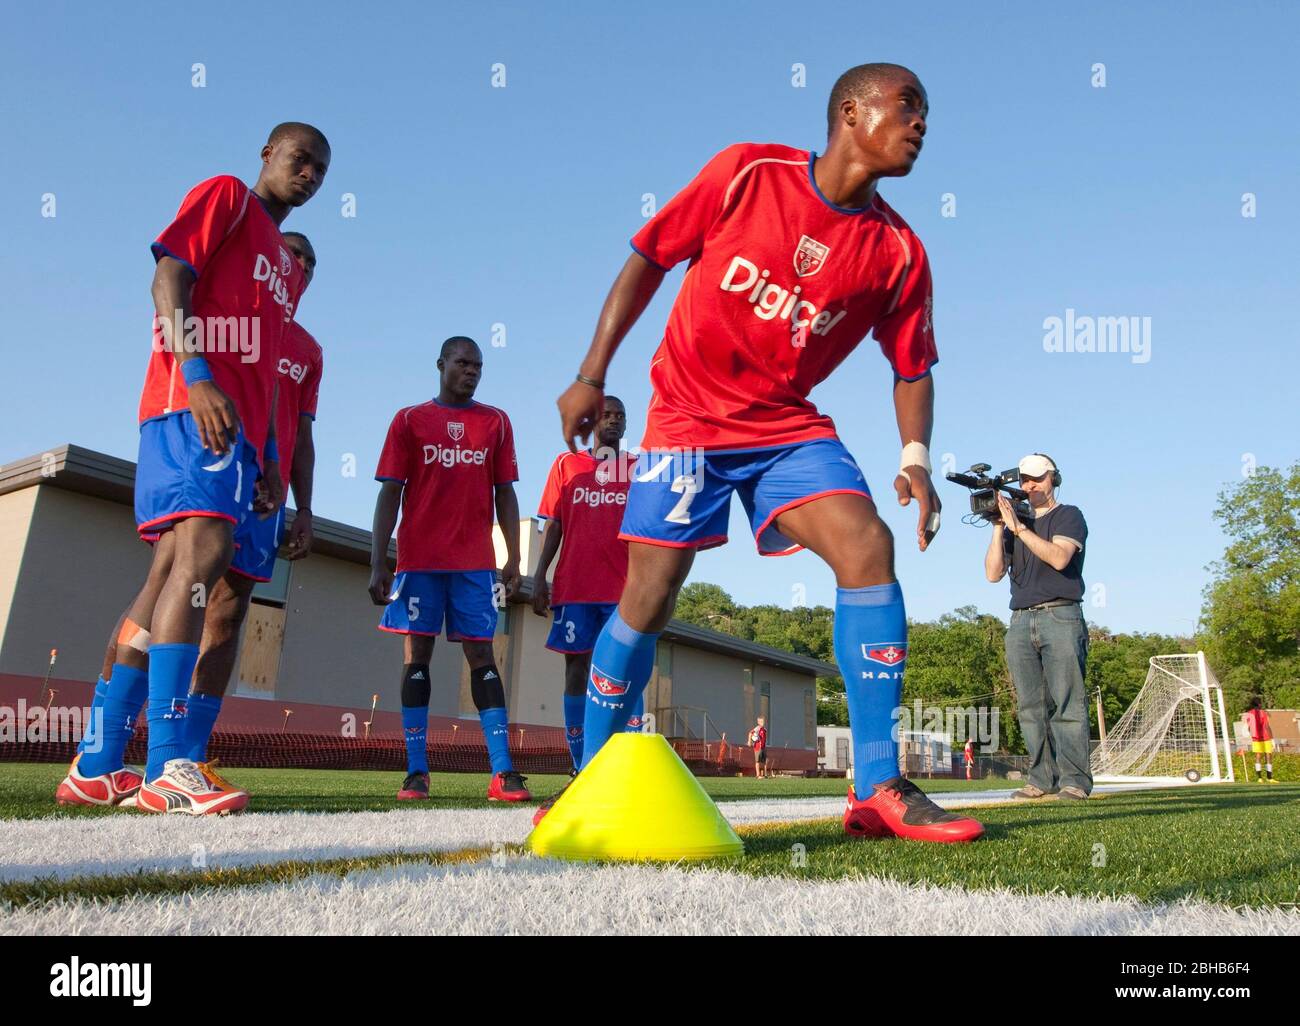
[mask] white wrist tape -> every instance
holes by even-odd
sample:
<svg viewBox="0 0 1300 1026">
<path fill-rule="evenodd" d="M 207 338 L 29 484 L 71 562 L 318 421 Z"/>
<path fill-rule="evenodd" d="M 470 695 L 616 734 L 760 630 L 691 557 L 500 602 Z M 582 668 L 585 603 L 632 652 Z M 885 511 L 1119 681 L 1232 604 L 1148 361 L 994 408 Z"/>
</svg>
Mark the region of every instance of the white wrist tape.
<svg viewBox="0 0 1300 1026">
<path fill-rule="evenodd" d="M 928 472 L 932 471 L 928 448 L 925 444 L 915 441 L 907 443 L 902 450 L 900 460 L 900 473 L 910 466 L 920 466 Z"/>
</svg>

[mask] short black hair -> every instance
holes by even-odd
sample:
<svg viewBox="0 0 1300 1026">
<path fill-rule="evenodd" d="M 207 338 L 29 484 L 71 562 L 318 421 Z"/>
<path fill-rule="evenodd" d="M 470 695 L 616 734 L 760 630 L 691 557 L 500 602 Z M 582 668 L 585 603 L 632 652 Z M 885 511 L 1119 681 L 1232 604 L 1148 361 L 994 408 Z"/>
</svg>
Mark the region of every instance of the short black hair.
<svg viewBox="0 0 1300 1026">
<path fill-rule="evenodd" d="M 607 404 L 610 402 L 616 402 L 626 410 L 626 404 L 617 396 L 607 394 L 604 397 L 604 403 Z"/>
<path fill-rule="evenodd" d="M 308 245 L 314 251 L 314 246 L 309 239 L 304 233 L 297 231 L 286 231 L 281 234 L 285 238 L 295 237 L 300 239 Z"/>
<path fill-rule="evenodd" d="M 267 140 L 267 145 L 273 146 L 283 139 L 303 134 L 308 134 L 316 136 L 328 151 L 330 144 L 322 132 L 314 126 L 303 122 L 287 121 L 276 125 L 271 131 Z"/>
<path fill-rule="evenodd" d="M 440 348 L 439 359 L 445 359 L 452 350 L 461 345 L 468 345 L 478 349 L 479 347 L 476 341 L 467 336 L 452 336 L 445 340 Z"/>
<path fill-rule="evenodd" d="M 867 63 L 850 68 L 838 77 L 831 91 L 827 111 L 828 135 L 834 132 L 840 116 L 839 108 L 845 100 L 861 98 L 885 82 L 903 73 L 919 78 L 911 69 L 893 63 Z"/>
</svg>

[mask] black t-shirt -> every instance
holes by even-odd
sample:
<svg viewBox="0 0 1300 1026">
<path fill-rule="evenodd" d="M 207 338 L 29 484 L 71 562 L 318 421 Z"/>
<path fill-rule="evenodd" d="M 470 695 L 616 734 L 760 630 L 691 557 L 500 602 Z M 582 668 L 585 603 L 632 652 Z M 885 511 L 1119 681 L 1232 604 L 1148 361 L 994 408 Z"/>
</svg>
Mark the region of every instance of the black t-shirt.
<svg viewBox="0 0 1300 1026">
<path fill-rule="evenodd" d="M 1047 513 L 1037 517 L 1028 526 L 1036 535 L 1049 541 L 1058 536 L 1073 540 L 1080 546 L 1064 569 L 1060 572 L 1030 552 L 1020 538 L 1014 540 L 1010 558 L 1011 610 L 1023 609 L 1053 600 L 1082 601 L 1084 591 L 1082 572 L 1088 527 L 1081 512 L 1076 506 L 1059 504 Z"/>
</svg>

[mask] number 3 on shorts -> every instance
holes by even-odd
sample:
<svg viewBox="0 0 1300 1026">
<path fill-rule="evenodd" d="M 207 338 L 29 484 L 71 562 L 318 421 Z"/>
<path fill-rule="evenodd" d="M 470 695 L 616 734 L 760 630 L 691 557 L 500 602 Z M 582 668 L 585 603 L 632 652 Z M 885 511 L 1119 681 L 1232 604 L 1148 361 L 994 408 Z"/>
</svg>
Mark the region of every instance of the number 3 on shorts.
<svg viewBox="0 0 1300 1026">
<path fill-rule="evenodd" d="M 695 496 L 699 494 L 702 489 L 702 483 L 696 474 L 684 474 L 676 477 L 671 486 L 671 491 L 675 493 L 681 493 L 682 497 L 674 506 L 664 519 L 669 522 L 684 525 L 690 525 L 690 517 L 689 508 Z"/>
<path fill-rule="evenodd" d="M 565 639 L 567 643 L 571 644 L 575 642 L 576 638 L 576 625 L 574 621 L 570 620 L 566 622 L 566 634 Z"/>
</svg>

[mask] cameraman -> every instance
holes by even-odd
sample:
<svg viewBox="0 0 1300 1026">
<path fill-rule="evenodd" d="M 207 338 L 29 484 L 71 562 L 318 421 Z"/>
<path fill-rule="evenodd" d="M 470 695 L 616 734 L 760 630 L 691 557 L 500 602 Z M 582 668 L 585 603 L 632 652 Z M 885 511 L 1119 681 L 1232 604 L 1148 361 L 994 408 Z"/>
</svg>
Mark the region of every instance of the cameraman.
<svg viewBox="0 0 1300 1026">
<path fill-rule="evenodd" d="M 1092 790 L 1089 723 L 1084 679 L 1088 637 L 1080 606 L 1085 589 L 1082 574 L 1087 527 L 1079 508 L 1057 503 L 1054 494 L 1062 478 L 1052 459 L 1037 452 L 1019 461 L 1020 488 L 1027 492 L 1034 519 L 1027 525 L 1018 519 L 1007 497 L 997 494 L 1001 520 L 995 522 L 985 562 L 987 580 L 996 583 L 1010 570 L 1012 615 L 1005 641 L 1007 662 L 1018 695 L 1018 717 L 1030 759 L 1029 782 L 1012 797 L 1036 800 L 1055 793 L 1060 799 L 1086 799 Z"/>
</svg>

